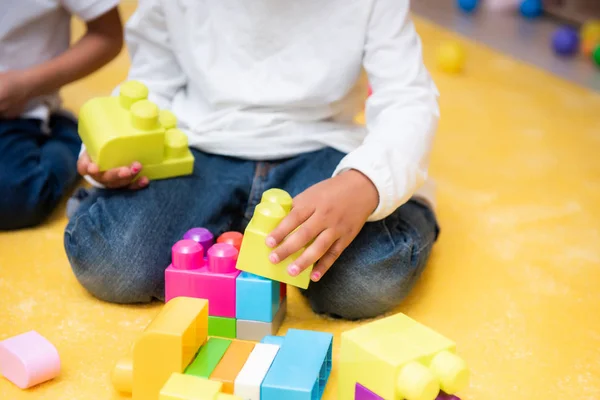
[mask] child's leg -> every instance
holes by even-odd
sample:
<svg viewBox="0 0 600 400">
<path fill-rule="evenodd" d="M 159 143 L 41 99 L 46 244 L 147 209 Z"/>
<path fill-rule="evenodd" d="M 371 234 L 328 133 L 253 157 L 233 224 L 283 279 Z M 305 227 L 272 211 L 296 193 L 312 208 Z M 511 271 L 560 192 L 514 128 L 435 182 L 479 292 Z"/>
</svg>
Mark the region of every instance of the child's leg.
<svg viewBox="0 0 600 400">
<path fill-rule="evenodd" d="M 194 227 L 206 227 L 216 236 L 228 230 L 241 230 L 237 225 L 242 218 L 255 170 L 255 162 L 204 154 L 193 150 L 195 158 L 194 172 L 192 176 L 152 181 L 148 187 L 139 191 L 117 190 L 98 190 L 83 200 L 72 216 L 65 232 L 65 249 L 75 275 L 82 285 L 95 296 L 106 301 L 121 303 L 132 303 L 147 302 L 153 299 L 164 299 L 164 270 L 170 263 L 172 246 L 181 239 L 186 231 Z"/>
<path fill-rule="evenodd" d="M 409 201 L 384 220 L 368 223 L 331 268 L 318 283 L 312 283 L 304 293 L 315 312 L 350 319 L 356 319 L 373 317 L 389 311 L 399 304 L 411 289 L 423 270 L 438 232 L 438 228 L 434 214 L 428 207 L 416 201 Z M 293 197 L 313 184 L 329 178 L 344 155 L 332 149 L 327 149 L 300 156 L 271 167 L 267 186 L 286 189 Z"/>
<path fill-rule="evenodd" d="M 43 133 L 40 121 L 27 119 L 0 120 L 0 194 L 0 229 L 4 230 L 25 228 L 40 224 L 54 209 L 70 186 L 74 184 L 77 176 L 76 165 L 80 144 L 75 121 L 62 117 L 53 117 L 50 122 L 52 134 L 49 136 Z"/>
</svg>

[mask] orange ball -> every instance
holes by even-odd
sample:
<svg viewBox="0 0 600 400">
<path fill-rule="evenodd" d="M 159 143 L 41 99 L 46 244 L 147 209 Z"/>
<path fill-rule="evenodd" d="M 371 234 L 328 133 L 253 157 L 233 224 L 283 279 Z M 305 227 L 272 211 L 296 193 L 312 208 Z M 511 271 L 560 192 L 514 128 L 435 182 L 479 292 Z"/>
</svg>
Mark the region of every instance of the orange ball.
<svg viewBox="0 0 600 400">
<path fill-rule="evenodd" d="M 599 43 L 597 41 L 593 40 L 583 40 L 581 44 L 581 53 L 586 57 L 591 57 L 594 50 Z"/>
</svg>

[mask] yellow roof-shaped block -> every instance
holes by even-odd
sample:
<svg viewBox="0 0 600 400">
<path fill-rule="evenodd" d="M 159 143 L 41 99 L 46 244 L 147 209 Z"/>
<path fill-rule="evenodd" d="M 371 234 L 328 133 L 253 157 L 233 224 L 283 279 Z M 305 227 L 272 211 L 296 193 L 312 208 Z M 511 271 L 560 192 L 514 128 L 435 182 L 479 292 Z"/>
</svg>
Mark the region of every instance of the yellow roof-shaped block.
<svg viewBox="0 0 600 400">
<path fill-rule="evenodd" d="M 159 400 L 242 400 L 240 397 L 228 394 L 221 393 L 223 382 L 213 381 L 191 375 L 186 375 L 177 373 L 173 373 L 161 390 Z"/>
<path fill-rule="evenodd" d="M 340 361 L 339 400 L 350 398 L 357 382 L 386 399 L 434 400 L 440 389 L 451 394 L 463 389 L 468 383 L 469 373 L 465 362 L 456 353 L 455 343 L 444 336 L 401 313 L 390 317 L 384 318 L 343 333 Z"/>
<path fill-rule="evenodd" d="M 252 218 L 245 231 L 236 266 L 238 269 L 277 281 L 303 288 L 307 288 L 310 280 L 310 274 L 312 270 L 312 265 L 297 276 L 290 276 L 287 271 L 287 267 L 302 254 L 304 248 L 286 258 L 276 265 L 270 262 L 269 257 L 272 250 L 265 243 L 266 238 L 288 214 L 292 207 L 292 197 L 286 192 L 280 189 L 270 189 L 263 193 L 261 201 L 256 207 Z"/>
<path fill-rule="evenodd" d="M 159 179 L 192 174 L 194 159 L 188 147 L 187 136 L 181 131 L 176 129 L 177 121 L 175 116 L 167 110 L 160 111 L 156 105 L 147 99 L 149 93 L 147 87 L 138 81 L 128 81 L 122 85 L 118 96 L 96 98 L 88 101 L 82 106 L 79 116 L 79 134 L 91 159 L 97 164 L 102 171 L 123 166 L 127 166 L 136 160 L 142 164 L 142 174 L 150 179 Z"/>
</svg>

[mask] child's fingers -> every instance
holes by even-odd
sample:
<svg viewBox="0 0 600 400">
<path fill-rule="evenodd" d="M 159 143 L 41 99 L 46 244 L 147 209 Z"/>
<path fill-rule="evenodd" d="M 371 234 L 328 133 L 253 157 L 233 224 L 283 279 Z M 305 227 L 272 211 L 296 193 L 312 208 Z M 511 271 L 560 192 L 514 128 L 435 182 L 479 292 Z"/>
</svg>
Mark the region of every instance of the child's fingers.
<svg viewBox="0 0 600 400">
<path fill-rule="evenodd" d="M 313 269 L 310 277 L 313 282 L 318 282 L 321 278 L 331 267 L 348 245 L 341 238 L 334 242 L 333 244 L 329 249 L 319 260 Z"/>
<path fill-rule="evenodd" d="M 302 207 L 292 208 L 292 210 L 269 235 L 266 239 L 266 246 L 273 248 L 280 244 L 288 235 L 311 217 L 314 212 L 314 208 Z M 317 232 L 310 240 L 314 238 L 319 232 Z M 284 259 L 284 257 L 279 259 Z"/>
<path fill-rule="evenodd" d="M 77 162 L 77 170 L 79 174 L 83 176 L 88 174 L 88 168 L 90 163 L 90 159 L 88 154 L 87 153 L 83 153 L 80 157 Z"/>
<path fill-rule="evenodd" d="M 131 183 L 128 187 L 128 189 L 134 190 L 138 190 L 148 186 L 149 182 L 149 180 L 148 178 L 144 176 Z"/>
<path fill-rule="evenodd" d="M 293 263 L 288 266 L 287 270 L 289 275 L 296 276 L 299 274 L 311 265 L 315 263 L 322 257 L 331 250 L 332 245 L 335 243 L 338 237 L 333 229 L 327 229 L 320 233 L 311 245 L 306 248 Z M 286 244 L 288 240 L 287 239 L 283 242 Z"/>
</svg>

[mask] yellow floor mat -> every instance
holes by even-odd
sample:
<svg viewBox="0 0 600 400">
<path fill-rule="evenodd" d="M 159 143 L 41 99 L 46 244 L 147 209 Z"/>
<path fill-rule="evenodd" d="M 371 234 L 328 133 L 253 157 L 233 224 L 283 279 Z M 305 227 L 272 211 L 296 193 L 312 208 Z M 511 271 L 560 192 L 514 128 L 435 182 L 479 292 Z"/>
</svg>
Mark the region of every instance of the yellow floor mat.
<svg viewBox="0 0 600 400">
<path fill-rule="evenodd" d="M 420 19 L 416 22 L 425 46 L 425 59 L 441 92 L 442 119 L 430 169 L 438 184 L 439 218 L 443 229 L 427 271 L 408 300 L 398 309 L 454 339 L 473 371 L 471 387 L 462 394 L 463 399 L 501 400 L 568 399 L 588 400 L 600 398 L 600 296 L 597 288 L 600 281 L 600 156 L 600 96 L 473 43 L 464 42 L 469 54 L 464 76 L 446 76 L 435 69 L 435 46 L 452 34 Z M 64 207 L 47 224 L 36 229 L 0 234 L 0 339 L 35 328 L 57 346 L 62 358 L 63 372 L 60 378 L 31 390 L 22 391 L 0 378 L 0 399 L 119 399 L 110 386 L 109 373 L 114 362 L 127 351 L 133 340 L 158 311 L 160 306 L 119 306 L 102 303 L 85 294 L 72 275 L 63 250 Z M 339 333 L 356 324 L 322 320 L 313 315 L 294 290 L 290 293 L 289 314 L 283 329 L 290 327 L 323 330 L 335 333 L 334 369 L 324 398 L 335 399 Z M 127 58 L 124 54 L 108 68 L 64 90 L 68 106 L 76 109 L 90 96 L 108 93 L 126 74 Z M 126 1 L 122 7 L 128 16 L 134 6 Z"/>
</svg>

